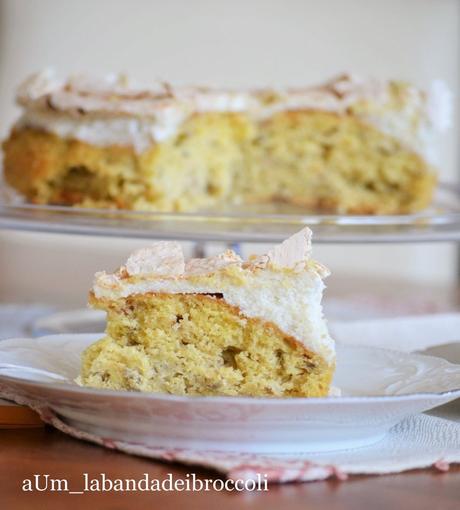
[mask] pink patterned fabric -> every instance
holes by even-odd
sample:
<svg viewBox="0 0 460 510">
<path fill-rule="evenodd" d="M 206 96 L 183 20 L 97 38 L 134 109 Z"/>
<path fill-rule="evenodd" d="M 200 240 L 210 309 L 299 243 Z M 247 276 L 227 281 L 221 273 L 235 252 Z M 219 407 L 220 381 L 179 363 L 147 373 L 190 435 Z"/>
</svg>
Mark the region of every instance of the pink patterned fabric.
<svg viewBox="0 0 460 510">
<path fill-rule="evenodd" d="M 177 462 L 188 465 L 195 465 L 216 470 L 222 473 L 230 479 L 257 480 L 257 475 L 263 474 L 267 476 L 267 480 L 272 483 L 299 482 L 323 480 L 330 478 L 335 478 L 341 480 L 347 480 L 348 476 L 347 470 L 335 465 L 327 465 L 310 461 L 300 457 L 296 458 L 291 455 L 287 456 L 273 456 L 253 454 L 231 453 L 177 449 L 156 448 L 140 443 L 127 442 L 115 440 L 111 438 L 94 435 L 70 426 L 63 421 L 48 407 L 37 402 L 33 402 L 11 392 L 6 385 L 0 384 L 0 396 L 13 401 L 21 405 L 27 405 L 38 413 L 44 422 L 73 437 L 94 443 L 110 449 L 118 450 L 122 452 L 168 462 Z M 431 464 L 440 471 L 447 471 L 450 464 L 441 458 Z M 395 470 L 386 472 L 399 472 L 405 470 L 395 466 Z M 361 471 L 350 470 L 355 475 Z M 420 467 L 430 467 L 425 465 Z"/>
</svg>

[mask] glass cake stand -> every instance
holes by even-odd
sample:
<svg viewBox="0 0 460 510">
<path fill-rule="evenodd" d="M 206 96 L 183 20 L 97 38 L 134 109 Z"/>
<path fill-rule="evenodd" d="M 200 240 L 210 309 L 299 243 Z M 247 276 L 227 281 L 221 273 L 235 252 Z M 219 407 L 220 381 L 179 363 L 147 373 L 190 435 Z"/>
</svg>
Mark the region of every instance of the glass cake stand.
<svg viewBox="0 0 460 510">
<path fill-rule="evenodd" d="M 0 184 L 0 229 L 6 229 L 39 232 L 153 239 L 169 239 L 194 241 L 194 256 L 204 256 L 206 242 L 225 242 L 238 251 L 238 243 L 249 242 L 280 242 L 306 225 L 314 231 L 315 243 L 395 243 L 460 241 L 460 186 L 442 183 L 438 186 L 432 205 L 418 214 L 389 216 L 364 216 L 316 214 L 284 204 L 245 206 L 216 211 L 205 211 L 193 213 L 168 213 L 89 209 L 75 207 L 34 205 L 26 202 L 8 187 Z M 105 314 L 89 310 L 68 310 L 48 313 L 29 324 L 28 329 L 32 334 L 96 331 L 104 330 Z"/>
<path fill-rule="evenodd" d="M 384 216 L 315 214 L 300 208 L 282 204 L 243 206 L 217 210 L 209 210 L 193 213 L 165 213 L 82 208 L 63 206 L 34 205 L 25 202 L 9 188 L 3 185 L 0 189 L 0 229 L 8 229 L 40 232 L 157 239 L 189 240 L 198 242 L 217 241 L 232 243 L 243 242 L 280 242 L 303 227 L 308 225 L 314 232 L 315 243 L 384 243 L 460 241 L 460 186 L 442 183 L 437 188 L 432 205 L 427 209 L 416 214 Z"/>
</svg>

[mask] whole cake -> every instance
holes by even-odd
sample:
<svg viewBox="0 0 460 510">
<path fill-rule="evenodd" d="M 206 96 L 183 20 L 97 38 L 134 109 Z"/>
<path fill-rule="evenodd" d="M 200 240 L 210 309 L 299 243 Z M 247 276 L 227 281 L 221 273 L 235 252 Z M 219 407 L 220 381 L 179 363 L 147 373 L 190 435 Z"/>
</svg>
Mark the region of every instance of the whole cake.
<svg viewBox="0 0 460 510">
<path fill-rule="evenodd" d="M 174 242 L 159 242 L 133 253 L 115 274 L 97 273 L 89 301 L 93 307 L 105 310 L 108 314 L 106 335 L 84 351 L 79 383 L 87 386 L 120 390 L 145 391 L 184 395 L 222 395 L 316 397 L 328 395 L 335 366 L 335 349 L 322 314 L 321 299 L 323 288 L 322 278 L 328 275 L 327 269 L 310 258 L 310 231 L 306 228 L 262 256 L 254 256 L 245 262 L 231 250 L 210 258 L 185 260 L 180 245 Z"/>
<path fill-rule="evenodd" d="M 320 86 L 301 89 L 236 91 L 199 88 L 173 88 L 167 84 L 149 89 L 132 86 L 121 76 L 98 82 L 79 76 L 60 82 L 43 72 L 32 77 L 20 87 L 17 99 L 24 112 L 3 145 L 5 180 L 34 203 L 74 205 L 85 207 L 167 211 L 191 211 L 244 203 L 286 202 L 319 211 L 364 214 L 390 214 L 416 211 L 429 205 L 436 179 L 432 164 L 432 133 L 446 126 L 446 92 L 440 85 L 430 95 L 405 82 L 363 80 L 343 75 Z"/>
</svg>

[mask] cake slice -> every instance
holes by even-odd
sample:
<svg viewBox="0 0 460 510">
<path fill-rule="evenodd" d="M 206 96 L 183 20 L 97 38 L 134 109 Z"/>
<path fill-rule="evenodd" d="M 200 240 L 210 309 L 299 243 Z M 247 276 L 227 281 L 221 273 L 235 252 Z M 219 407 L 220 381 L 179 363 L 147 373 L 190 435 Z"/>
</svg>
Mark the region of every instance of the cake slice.
<svg viewBox="0 0 460 510">
<path fill-rule="evenodd" d="M 430 203 L 436 179 L 433 134 L 446 128 L 449 118 L 449 94 L 440 83 L 429 93 L 401 81 L 379 81 L 344 75 L 321 85 L 296 89 L 222 90 L 202 88 L 176 88 L 163 84 L 156 87 L 142 88 L 131 85 L 123 78 L 97 81 L 77 76 L 61 82 L 46 74 L 38 74 L 25 82 L 18 92 L 18 101 L 23 113 L 4 144 L 4 169 L 7 182 L 34 203 L 163 211 L 191 211 L 243 204 L 285 202 L 310 210 L 339 213 L 382 214 L 408 213 L 422 209 Z"/>
<path fill-rule="evenodd" d="M 185 261 L 180 245 L 174 242 L 159 242 L 133 253 L 115 274 L 97 273 L 89 304 L 108 313 L 106 335 L 83 353 L 80 383 L 87 386 L 120 390 L 145 391 L 184 395 L 229 395 L 295 397 L 319 397 L 328 395 L 335 366 L 335 349 L 322 314 L 321 299 L 327 269 L 310 258 L 310 229 L 304 229 L 262 256 L 254 256 L 245 262 L 231 250 L 214 257 Z"/>
</svg>

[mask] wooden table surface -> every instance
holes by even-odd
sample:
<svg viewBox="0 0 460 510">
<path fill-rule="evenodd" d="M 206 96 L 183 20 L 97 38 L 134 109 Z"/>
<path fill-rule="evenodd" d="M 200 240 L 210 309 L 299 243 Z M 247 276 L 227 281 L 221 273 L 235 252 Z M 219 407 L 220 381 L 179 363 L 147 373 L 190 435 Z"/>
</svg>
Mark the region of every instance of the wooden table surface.
<svg viewBox="0 0 460 510">
<path fill-rule="evenodd" d="M 412 510 L 458 510 L 460 506 L 460 466 L 452 467 L 449 472 L 444 473 L 433 470 L 420 470 L 398 475 L 363 477 L 352 477 L 345 481 L 333 481 L 272 485 L 266 493 L 185 492 L 135 492 L 127 493 L 111 492 L 76 495 L 60 492 L 36 492 L 26 493 L 22 491 L 22 481 L 36 474 L 48 474 L 53 478 L 67 478 L 71 489 L 76 490 L 82 487 L 83 472 L 89 473 L 89 477 L 96 477 L 103 472 L 110 478 L 131 478 L 140 479 L 146 471 L 151 478 L 165 479 L 170 472 L 175 479 L 184 478 L 187 473 L 196 473 L 199 478 L 217 478 L 215 472 L 152 461 L 127 455 L 73 439 L 53 429 L 45 428 L 0 430 L 0 510 L 30 509 L 39 510 L 86 508 L 90 510 L 151 508 L 168 509 L 179 508 L 224 510 L 228 508 L 263 509 L 368 510 L 391 510 L 395 509 Z"/>
</svg>

